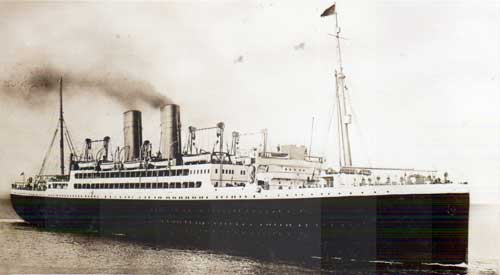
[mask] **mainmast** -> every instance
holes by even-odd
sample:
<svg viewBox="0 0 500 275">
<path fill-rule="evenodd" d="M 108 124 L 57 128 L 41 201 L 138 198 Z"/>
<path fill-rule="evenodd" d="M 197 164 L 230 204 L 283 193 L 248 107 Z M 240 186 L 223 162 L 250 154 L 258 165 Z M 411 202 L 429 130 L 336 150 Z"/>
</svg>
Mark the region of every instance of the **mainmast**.
<svg viewBox="0 0 500 275">
<path fill-rule="evenodd" d="M 60 81 L 59 101 L 60 105 L 59 119 L 60 133 L 60 163 L 61 175 L 65 175 L 64 158 L 64 133 L 63 129 L 64 125 L 63 110 L 63 90 L 62 92 L 63 80 L 61 76 Z"/>
<path fill-rule="evenodd" d="M 348 167 L 352 166 L 350 143 L 349 136 L 349 124 L 351 124 L 351 116 L 348 112 L 347 107 L 347 102 L 345 84 L 345 75 L 343 71 L 341 50 L 340 41 L 340 34 L 341 30 L 338 24 L 338 16 L 336 10 L 336 4 L 334 4 L 325 10 L 320 16 L 323 17 L 331 15 L 335 15 L 335 23 L 336 33 L 335 35 L 337 44 L 338 60 L 338 69 L 335 70 L 336 88 L 336 94 L 338 109 L 338 116 L 340 137 L 341 159 L 340 165 L 343 167 Z"/>
</svg>

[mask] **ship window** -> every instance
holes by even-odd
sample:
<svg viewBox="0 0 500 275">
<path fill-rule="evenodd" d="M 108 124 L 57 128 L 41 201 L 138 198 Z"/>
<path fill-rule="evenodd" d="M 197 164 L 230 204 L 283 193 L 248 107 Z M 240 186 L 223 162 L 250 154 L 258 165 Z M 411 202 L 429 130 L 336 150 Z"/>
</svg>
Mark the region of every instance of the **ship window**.
<svg viewBox="0 0 500 275">
<path fill-rule="evenodd" d="M 146 183 L 146 188 L 151 188 L 151 183 Z"/>
<path fill-rule="evenodd" d="M 163 188 L 168 188 L 168 183 L 164 182 L 166 183 L 163 183 Z"/>
<path fill-rule="evenodd" d="M 91 184 L 91 188 L 94 189 L 95 188 L 95 184 Z"/>
<path fill-rule="evenodd" d="M 189 182 L 189 188 L 194 188 L 194 182 Z"/>
<path fill-rule="evenodd" d="M 104 184 L 102 183 L 100 184 L 99 185 L 99 189 L 104 189 Z"/>
<path fill-rule="evenodd" d="M 91 176 L 91 178 L 98 178 L 99 177 L 99 173 L 92 173 Z"/>
<path fill-rule="evenodd" d="M 196 188 L 202 187 L 201 186 L 201 181 L 197 181 L 196 184 Z"/>
<path fill-rule="evenodd" d="M 183 175 L 185 176 L 189 174 L 189 170 L 188 169 L 184 169 L 183 171 Z"/>
<path fill-rule="evenodd" d="M 218 173 L 218 169 L 215 169 L 215 173 L 217 174 Z"/>
<path fill-rule="evenodd" d="M 140 177 L 146 177 L 146 171 L 142 171 L 141 173 L 140 171 Z"/>
<path fill-rule="evenodd" d="M 152 175 L 152 171 L 147 171 L 146 174 L 147 177 L 151 177 Z M 144 172 L 143 171 L 143 173 L 144 173 Z"/>
<path fill-rule="evenodd" d="M 165 171 L 160 171 L 159 170 L 158 175 L 161 177 L 165 176 Z"/>
<path fill-rule="evenodd" d="M 124 184 L 122 183 L 120 183 L 119 186 L 120 189 L 123 189 L 124 188 Z"/>
<path fill-rule="evenodd" d="M 129 183 L 125 183 L 125 187 L 124 185 L 125 189 L 129 189 L 130 187 Z"/>
<path fill-rule="evenodd" d="M 153 183 L 152 186 L 153 189 L 156 189 L 157 187 L 157 183 Z"/>
<path fill-rule="evenodd" d="M 107 182 L 104 186 L 105 189 L 108 189 L 109 188 L 109 184 Z"/>
<path fill-rule="evenodd" d="M 175 188 L 175 183 L 171 182 L 169 185 L 170 185 L 170 188 Z"/>
<path fill-rule="evenodd" d="M 183 182 L 182 184 L 182 188 L 187 188 L 188 186 L 188 182 Z"/>
<path fill-rule="evenodd" d="M 180 182 L 176 182 L 175 184 L 175 188 L 181 188 L 181 183 Z"/>
<path fill-rule="evenodd" d="M 141 188 L 145 188 L 145 183 L 142 183 L 140 184 Z"/>
<path fill-rule="evenodd" d="M 158 171 L 152 171 L 152 175 L 153 177 L 157 177 L 158 175 Z"/>
</svg>

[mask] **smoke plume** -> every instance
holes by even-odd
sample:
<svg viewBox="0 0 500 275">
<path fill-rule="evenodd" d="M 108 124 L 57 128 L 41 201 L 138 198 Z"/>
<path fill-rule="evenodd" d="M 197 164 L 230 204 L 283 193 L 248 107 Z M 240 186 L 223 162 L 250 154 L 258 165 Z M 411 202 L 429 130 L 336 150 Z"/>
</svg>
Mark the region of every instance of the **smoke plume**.
<svg viewBox="0 0 500 275">
<path fill-rule="evenodd" d="M 141 104 L 156 108 L 172 102 L 169 98 L 161 94 L 149 83 L 143 80 L 119 73 L 99 72 L 95 71 L 89 72 L 79 72 L 60 69 L 50 65 L 37 66 L 18 68 L 14 70 L 10 78 L 3 81 L 0 94 L 10 97 L 20 99 L 24 102 L 36 106 L 44 106 L 48 96 L 59 92 L 59 81 L 62 76 L 63 80 L 64 97 L 82 96 L 103 95 L 112 99 L 118 103 L 128 108 L 134 108 Z"/>
</svg>

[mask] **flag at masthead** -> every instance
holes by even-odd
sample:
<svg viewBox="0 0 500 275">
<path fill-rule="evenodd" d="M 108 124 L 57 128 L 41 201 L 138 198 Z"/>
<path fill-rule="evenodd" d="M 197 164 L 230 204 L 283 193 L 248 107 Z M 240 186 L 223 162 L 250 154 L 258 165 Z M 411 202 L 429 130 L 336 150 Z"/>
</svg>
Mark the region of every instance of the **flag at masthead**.
<svg viewBox="0 0 500 275">
<path fill-rule="evenodd" d="M 321 15 L 321 17 L 323 17 L 331 15 L 335 13 L 336 11 L 336 3 L 334 3 L 334 4 L 325 10 L 324 11 Z"/>
</svg>

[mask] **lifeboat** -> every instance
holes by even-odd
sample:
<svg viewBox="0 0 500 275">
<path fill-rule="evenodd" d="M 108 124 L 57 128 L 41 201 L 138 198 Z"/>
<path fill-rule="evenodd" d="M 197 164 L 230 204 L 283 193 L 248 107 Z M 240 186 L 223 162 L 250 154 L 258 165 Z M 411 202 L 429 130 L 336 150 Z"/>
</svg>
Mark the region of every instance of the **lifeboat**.
<svg viewBox="0 0 500 275">
<path fill-rule="evenodd" d="M 101 162 L 99 166 L 101 170 L 110 170 L 114 169 L 114 163 L 112 162 Z"/>
<path fill-rule="evenodd" d="M 96 168 L 97 164 L 95 161 L 90 161 L 86 162 L 78 162 L 78 167 L 81 169 L 92 169 Z"/>
<path fill-rule="evenodd" d="M 133 169 L 137 169 L 141 167 L 141 161 L 132 161 L 128 162 L 124 162 L 123 165 L 124 169 L 129 169 L 127 170 Z"/>
<path fill-rule="evenodd" d="M 184 155 L 182 158 L 184 163 L 188 164 L 191 163 L 210 163 L 211 161 L 211 153 L 202 153 L 204 154 L 192 155 Z"/>
<path fill-rule="evenodd" d="M 153 166 L 155 168 L 161 168 L 168 167 L 176 164 L 171 162 L 173 161 L 169 160 L 163 160 L 159 161 L 152 161 L 148 163 Z"/>
</svg>

